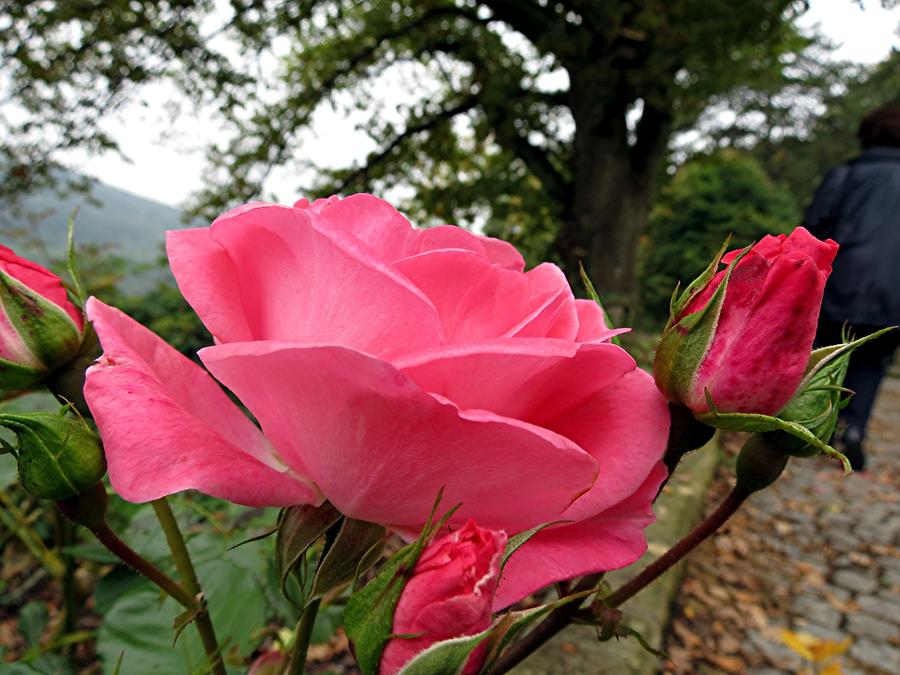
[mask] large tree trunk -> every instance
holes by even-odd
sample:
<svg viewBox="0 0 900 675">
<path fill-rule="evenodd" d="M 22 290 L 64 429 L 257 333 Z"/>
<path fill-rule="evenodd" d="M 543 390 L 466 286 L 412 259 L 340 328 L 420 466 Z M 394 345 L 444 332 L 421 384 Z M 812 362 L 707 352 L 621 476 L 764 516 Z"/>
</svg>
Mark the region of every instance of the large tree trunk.
<svg viewBox="0 0 900 675">
<path fill-rule="evenodd" d="M 662 167 L 670 128 L 667 115 L 647 111 L 638 126 L 636 142 L 629 143 L 624 108 L 599 110 L 589 103 L 583 107 L 573 106 L 576 128 L 572 154 L 573 192 L 571 206 L 555 243 L 556 253 L 562 260 L 574 288 L 580 288 L 579 263 L 583 265 L 615 322 L 633 313 L 637 305 L 636 255 L 640 238 L 646 227 L 652 203 L 655 179 Z"/>
</svg>

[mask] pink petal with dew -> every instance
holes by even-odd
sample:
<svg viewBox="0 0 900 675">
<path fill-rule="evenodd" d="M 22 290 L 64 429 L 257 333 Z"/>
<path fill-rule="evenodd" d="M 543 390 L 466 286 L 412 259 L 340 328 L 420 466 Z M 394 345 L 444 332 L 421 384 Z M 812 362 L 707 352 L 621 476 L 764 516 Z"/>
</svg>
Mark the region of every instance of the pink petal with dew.
<svg viewBox="0 0 900 675">
<path fill-rule="evenodd" d="M 283 506 L 306 503 L 320 503 L 322 498 L 315 486 L 284 466 L 267 440 L 203 369 L 170 347 L 160 338 L 119 311 L 91 297 L 86 309 L 104 348 L 103 357 L 87 371 L 85 395 L 101 435 L 109 467 L 110 480 L 118 493 L 128 501 L 143 502 L 187 489 L 195 489 L 233 502 L 254 506 Z"/>
<path fill-rule="evenodd" d="M 455 405 L 424 392 L 392 365 L 342 347 L 301 347 L 286 343 L 256 343 L 219 345 L 200 351 L 203 362 L 248 406 L 289 465 L 303 464 L 329 500 L 344 514 L 363 520 L 402 527 L 422 526 L 441 488 L 445 508 L 462 503 L 452 522 L 461 523 L 471 517 L 487 528 L 521 530 L 559 516 L 576 497 L 592 487 L 596 476 L 596 461 L 575 445 L 557 434 L 485 411 L 461 411 Z"/>
<path fill-rule="evenodd" d="M 504 569 L 494 600 L 494 612 L 499 611 L 549 584 L 588 574 L 621 568 L 634 563 L 647 549 L 645 530 L 654 520 L 651 505 L 667 472 L 660 461 L 633 495 L 596 516 L 581 522 L 549 528 L 538 533 L 511 556 Z"/>
</svg>

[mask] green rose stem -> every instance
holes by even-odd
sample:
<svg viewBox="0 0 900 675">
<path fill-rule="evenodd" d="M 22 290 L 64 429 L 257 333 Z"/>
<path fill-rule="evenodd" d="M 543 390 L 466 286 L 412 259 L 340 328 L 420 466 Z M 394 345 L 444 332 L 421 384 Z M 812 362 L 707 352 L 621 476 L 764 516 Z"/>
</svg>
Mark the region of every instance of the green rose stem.
<svg viewBox="0 0 900 675">
<path fill-rule="evenodd" d="M 162 528 L 174 560 L 183 587 L 193 598 L 198 609 L 195 620 L 196 625 L 214 673 L 224 675 L 226 671 L 222 662 L 220 650 L 212 622 L 206 609 L 198 579 L 183 537 L 171 508 L 166 498 L 162 497 L 153 501 L 152 505 Z"/>
<path fill-rule="evenodd" d="M 737 460 L 737 480 L 736 485 L 715 511 L 667 552 L 635 577 L 602 600 L 609 609 L 617 607 L 646 587 L 683 558 L 724 524 L 739 508 L 750 495 L 772 484 L 783 471 L 789 457 L 779 446 L 780 437 L 772 434 L 755 434 L 746 442 Z M 578 611 L 580 603 L 574 602 L 555 611 L 524 638 L 510 648 L 490 671 L 490 675 L 499 675 L 510 670 L 571 622 Z M 574 590 L 578 591 L 590 589 L 596 582 L 595 577 L 585 577 Z"/>
<path fill-rule="evenodd" d="M 295 637 L 290 660 L 289 675 L 302 675 L 305 670 L 305 662 L 313 628 L 321 600 L 317 599 L 309 603 L 304 609 L 297 624 Z"/>
<path fill-rule="evenodd" d="M 132 549 L 115 534 L 109 526 L 105 517 L 107 498 L 106 490 L 101 481 L 91 488 L 74 497 L 56 502 L 60 511 L 70 520 L 89 529 L 108 550 L 125 563 L 152 582 L 187 609 L 197 613 L 197 627 L 212 666 L 212 671 L 218 675 L 226 674 L 210 624 L 203 624 L 202 619 L 209 621 L 204 609 L 196 597 L 150 562 Z M 181 539 L 180 531 L 177 538 Z"/>
</svg>

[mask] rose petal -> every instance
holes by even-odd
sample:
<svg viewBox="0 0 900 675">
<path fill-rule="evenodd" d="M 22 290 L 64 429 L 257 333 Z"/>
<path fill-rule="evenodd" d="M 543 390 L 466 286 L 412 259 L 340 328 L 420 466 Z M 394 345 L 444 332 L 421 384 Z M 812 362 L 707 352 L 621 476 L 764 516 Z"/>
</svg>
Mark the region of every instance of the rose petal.
<svg viewBox="0 0 900 675">
<path fill-rule="evenodd" d="M 763 414 L 775 414 L 788 403 L 800 382 L 806 367 L 817 325 L 817 313 L 808 310 L 820 303 L 825 283 L 824 275 L 820 273 L 814 260 L 803 252 L 794 251 L 780 256 L 766 272 L 755 271 L 748 265 L 740 264 L 735 270 L 727 290 L 728 296 L 717 327 L 716 338 L 699 371 L 693 399 L 698 410 L 706 409 L 704 389 L 709 389 L 716 406 L 723 411 L 750 410 Z M 778 373 L 778 386 L 772 386 L 771 373 Z"/>
<path fill-rule="evenodd" d="M 506 335 L 510 337 L 551 337 L 569 340 L 574 340 L 579 330 L 578 315 L 573 296 L 566 277 L 558 267 L 545 262 L 524 274 L 529 281 L 529 312 L 519 323 L 508 331 Z"/>
<path fill-rule="evenodd" d="M 342 199 L 317 200 L 310 208 L 317 216 L 317 227 L 328 233 L 338 233 L 351 236 L 366 246 L 376 258 L 386 263 L 408 255 L 416 240 L 416 233 L 409 221 L 387 202 L 372 195 L 363 193 L 352 195 Z"/>
<path fill-rule="evenodd" d="M 205 371 L 166 344 L 160 338 L 119 311 L 91 297 L 86 308 L 104 348 L 103 358 L 88 370 L 84 393 L 103 439 L 111 481 L 118 494 L 131 501 L 146 501 L 187 489 L 197 489 L 211 495 L 242 504 L 282 506 L 305 503 L 320 503 L 321 497 L 316 488 L 285 469 L 262 434 L 234 404 Z"/>
<path fill-rule="evenodd" d="M 581 521 L 613 506 L 636 491 L 663 455 L 667 444 L 670 418 L 666 401 L 655 385 L 652 376 L 640 369 L 635 368 L 610 385 L 601 389 L 575 407 L 571 407 L 561 415 L 549 407 L 543 414 L 533 417 L 530 421 L 572 440 L 598 460 L 600 467 L 600 474 L 593 488 L 574 503 L 562 517 Z"/>
<path fill-rule="evenodd" d="M 508 338 L 480 344 L 449 347 L 396 361 L 395 365 L 424 390 L 442 396 L 464 409 L 482 409 L 523 421 L 558 417 L 604 388 L 613 385 L 624 375 L 635 368 L 635 362 L 625 351 L 611 344 L 578 344 L 561 340 L 529 338 Z"/>
<path fill-rule="evenodd" d="M 578 331 L 575 341 L 580 342 L 607 342 L 617 335 L 630 332 L 629 328 L 611 329 L 607 327 L 603 310 L 594 300 L 576 299 L 575 304 L 578 320 Z"/>
<path fill-rule="evenodd" d="M 437 311 L 447 342 L 451 344 L 482 341 L 501 336 L 521 321 L 529 310 L 529 281 L 525 275 L 492 265 L 487 259 L 470 250 L 456 249 L 440 249 L 405 258 L 395 263 L 395 267 L 427 296 Z"/>
<path fill-rule="evenodd" d="M 520 253 L 510 243 L 492 237 L 480 236 L 454 225 L 444 225 L 435 227 L 415 230 L 417 237 L 413 251 L 409 255 L 441 249 L 463 249 L 475 252 L 484 257 L 493 264 L 505 269 L 517 272 L 522 272 L 525 266 L 525 262 Z"/>
<path fill-rule="evenodd" d="M 252 333 L 247 321 L 236 274 L 231 259 L 225 250 L 210 237 L 210 227 L 167 231 L 166 244 L 168 260 L 182 294 L 201 319 L 212 335 L 220 342 L 244 341 L 251 339 Z"/>
<path fill-rule="evenodd" d="M 203 320 L 219 311 L 213 298 L 242 314 L 252 339 L 263 340 L 275 339 L 301 343 L 346 345 L 384 358 L 441 344 L 443 339 L 437 314 L 425 296 L 406 279 L 377 260 L 350 237 L 338 231 L 325 233 L 313 226 L 311 211 L 273 205 L 259 205 L 236 215 L 220 217 L 210 229 L 210 239 L 223 249 L 232 262 L 230 274 L 223 266 L 200 271 L 197 267 L 211 256 L 192 254 L 188 249 L 190 242 L 177 233 L 170 238 L 179 243 L 173 261 L 173 272 L 190 303 L 201 297 L 203 302 L 193 305 Z M 224 339 L 221 330 L 215 334 L 225 342 L 239 331 L 233 330 Z"/>
<path fill-rule="evenodd" d="M 80 332 L 83 328 L 84 323 L 82 312 L 68 299 L 68 295 L 59 277 L 51 271 L 36 263 L 20 256 L 6 246 L 0 245 L 0 268 L 29 288 L 64 310 L 72 320 Z"/>
<path fill-rule="evenodd" d="M 522 529 L 556 518 L 578 495 L 590 488 L 596 476 L 596 461 L 567 439 L 527 424 L 483 411 L 464 411 L 425 392 L 389 364 L 345 348 L 329 346 L 304 348 L 289 344 L 256 342 L 223 345 L 204 349 L 200 355 L 211 371 L 237 394 L 257 418 L 288 464 L 302 463 L 333 505 L 346 515 L 363 520 L 399 526 L 421 526 L 443 487 L 443 508 L 462 503 L 452 522 L 464 522 L 470 516 L 486 527 Z"/>
<path fill-rule="evenodd" d="M 495 612 L 516 602 L 533 592 L 555 582 L 601 571 L 617 569 L 635 562 L 646 550 L 645 528 L 654 521 L 651 505 L 668 471 L 660 461 L 653 468 L 637 491 L 626 499 L 590 519 L 568 525 L 546 529 L 538 533 L 510 557 L 503 571 L 494 600 L 493 608 Z"/>
</svg>

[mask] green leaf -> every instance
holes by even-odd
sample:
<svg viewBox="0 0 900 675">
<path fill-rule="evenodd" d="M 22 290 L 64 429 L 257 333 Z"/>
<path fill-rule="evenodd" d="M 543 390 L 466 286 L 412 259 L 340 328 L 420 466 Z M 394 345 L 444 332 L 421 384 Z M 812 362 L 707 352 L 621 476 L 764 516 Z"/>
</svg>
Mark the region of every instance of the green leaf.
<svg viewBox="0 0 900 675">
<path fill-rule="evenodd" d="M 338 533 L 318 567 L 307 602 L 320 598 L 327 593 L 345 584 L 352 582 L 363 572 L 380 558 L 386 535 L 385 528 L 379 525 L 345 517 Z"/>
<path fill-rule="evenodd" d="M 22 607 L 19 613 L 19 631 L 29 646 L 33 646 L 38 645 L 49 618 L 48 609 L 43 603 L 32 601 Z"/>
<path fill-rule="evenodd" d="M 281 585 L 283 591 L 287 576 L 303 558 L 307 550 L 313 543 L 327 532 L 342 517 L 339 511 L 327 501 L 318 507 L 308 505 L 289 507 L 282 512 L 276 537 L 276 564 Z"/>
</svg>

